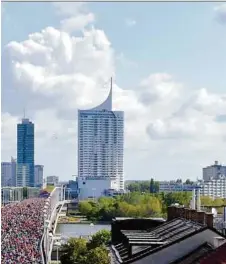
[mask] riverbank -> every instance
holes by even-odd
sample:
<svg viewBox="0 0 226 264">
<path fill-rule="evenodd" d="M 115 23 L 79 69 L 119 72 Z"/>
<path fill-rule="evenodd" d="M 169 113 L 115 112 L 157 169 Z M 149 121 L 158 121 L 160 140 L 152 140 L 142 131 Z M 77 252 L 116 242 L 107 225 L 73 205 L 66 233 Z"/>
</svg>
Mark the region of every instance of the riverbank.
<svg viewBox="0 0 226 264">
<path fill-rule="evenodd" d="M 111 221 L 91 221 L 86 218 L 87 217 L 81 216 L 60 216 L 58 220 L 58 224 L 93 224 L 91 223 L 95 224 L 106 225 L 110 225 L 111 223 Z"/>
<path fill-rule="evenodd" d="M 83 220 L 85 221 L 58 221 L 58 225 L 65 224 L 75 224 L 77 225 L 84 224 L 91 225 L 89 224 L 100 225 L 110 225 L 111 223 L 112 222 L 100 221 L 89 221 Z"/>
</svg>

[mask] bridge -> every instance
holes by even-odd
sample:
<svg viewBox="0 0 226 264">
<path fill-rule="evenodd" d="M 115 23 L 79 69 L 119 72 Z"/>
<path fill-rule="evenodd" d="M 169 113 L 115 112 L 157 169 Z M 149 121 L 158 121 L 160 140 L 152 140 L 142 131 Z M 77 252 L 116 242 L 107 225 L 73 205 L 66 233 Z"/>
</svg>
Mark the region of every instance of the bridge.
<svg viewBox="0 0 226 264">
<path fill-rule="evenodd" d="M 63 187 L 55 187 L 48 198 L 46 200 L 44 208 L 44 230 L 40 245 L 40 249 L 42 256 L 42 260 L 43 264 L 47 264 L 51 262 L 51 255 L 55 242 L 59 242 L 60 238 L 61 239 L 59 235 L 55 233 L 59 216 L 63 207 L 68 204 L 78 204 L 78 199 L 69 200 L 65 200 L 65 192 L 66 188 L 62 186 Z"/>
</svg>

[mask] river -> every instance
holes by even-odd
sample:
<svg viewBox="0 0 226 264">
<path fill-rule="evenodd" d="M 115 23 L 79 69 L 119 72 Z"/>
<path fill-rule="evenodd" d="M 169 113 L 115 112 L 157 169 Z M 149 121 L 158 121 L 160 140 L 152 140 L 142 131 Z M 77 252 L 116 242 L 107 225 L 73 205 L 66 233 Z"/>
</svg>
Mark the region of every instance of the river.
<svg viewBox="0 0 226 264">
<path fill-rule="evenodd" d="M 86 237 L 94 234 L 102 229 L 111 230 L 111 225 L 109 224 L 96 224 L 92 225 L 88 224 L 58 224 L 56 229 L 56 233 L 59 234 L 61 234 L 61 237 L 66 240 L 67 239 L 71 237 L 78 237 L 82 236 Z"/>
</svg>

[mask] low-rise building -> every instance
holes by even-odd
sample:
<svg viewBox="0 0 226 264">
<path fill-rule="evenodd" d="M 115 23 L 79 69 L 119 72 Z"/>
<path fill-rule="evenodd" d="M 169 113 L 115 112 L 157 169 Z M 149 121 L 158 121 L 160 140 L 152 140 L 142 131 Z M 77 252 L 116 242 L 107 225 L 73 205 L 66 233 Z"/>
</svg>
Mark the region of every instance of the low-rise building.
<svg viewBox="0 0 226 264">
<path fill-rule="evenodd" d="M 64 185 L 66 185 L 65 194 L 65 198 L 66 200 L 70 200 L 78 198 L 78 182 L 73 180 L 68 180 L 70 181 L 66 184 Z"/>
<path fill-rule="evenodd" d="M 52 185 L 56 186 L 59 182 L 59 176 L 47 176 L 46 180 L 46 184 L 48 185 Z"/>
<path fill-rule="evenodd" d="M 195 184 L 187 184 L 174 181 L 160 181 L 159 184 L 159 192 L 174 192 L 187 191 L 191 191 L 197 187 L 197 185 Z"/>
</svg>

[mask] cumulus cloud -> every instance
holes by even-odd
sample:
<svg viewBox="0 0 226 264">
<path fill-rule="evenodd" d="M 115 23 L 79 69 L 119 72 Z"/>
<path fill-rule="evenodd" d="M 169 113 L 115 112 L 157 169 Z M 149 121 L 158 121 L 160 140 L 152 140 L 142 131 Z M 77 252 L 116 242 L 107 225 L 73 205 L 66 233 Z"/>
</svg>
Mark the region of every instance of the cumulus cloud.
<svg viewBox="0 0 226 264">
<path fill-rule="evenodd" d="M 208 139 L 210 138 L 214 139 L 219 138 L 223 139 L 226 134 L 226 125 L 217 121 L 218 116 L 225 116 L 226 110 L 226 94 L 224 95 L 208 93 L 206 89 L 200 89 L 200 90 L 193 92 L 190 96 L 178 110 L 170 115 L 170 116 L 163 119 L 157 119 L 151 122 L 150 123 L 147 128 L 147 132 L 151 138 L 158 139 L 181 139 L 179 138 L 198 140 L 206 140 L 208 144 Z"/>
<path fill-rule="evenodd" d="M 223 24 L 226 24 L 226 5 L 225 3 L 220 5 L 219 5 L 214 8 L 216 14 L 216 18 L 218 21 L 219 22 Z"/>
<path fill-rule="evenodd" d="M 2 60 L 3 66 L 2 77 L 4 100 L 11 102 L 3 108 L 2 123 L 3 160 L 16 154 L 16 125 L 23 108 L 18 102 L 25 100 L 29 104 L 28 115 L 35 122 L 36 132 L 36 161 L 45 164 L 48 173 L 55 173 L 64 176 L 66 167 L 67 173 L 76 174 L 77 157 L 77 110 L 93 107 L 101 103 L 106 97 L 109 91 L 109 78 L 115 75 L 117 61 L 124 56 L 116 54 L 105 32 L 93 26 L 86 27 L 95 20 L 95 15 L 88 11 L 84 3 L 71 3 L 67 5 L 56 2 L 55 7 L 61 19 L 61 29 L 47 27 L 39 32 L 31 33 L 24 42 L 12 41 L 3 49 Z M 218 143 L 218 152 L 223 153 L 222 141 L 225 140 L 226 122 L 218 122 L 219 116 L 226 115 L 226 95 L 210 93 L 204 88 L 190 93 L 171 73 L 152 73 L 135 85 L 133 89 L 126 90 L 114 82 L 113 91 L 113 106 L 115 110 L 125 110 L 125 147 L 126 151 L 125 170 L 130 170 L 131 159 L 142 160 L 147 155 L 154 158 L 157 154 L 162 157 L 161 149 L 170 155 L 206 148 Z M 70 33 L 74 30 L 80 30 L 79 36 L 74 36 Z M 180 140 L 180 147 L 176 142 Z M 139 150 L 143 153 L 140 157 Z"/>
<path fill-rule="evenodd" d="M 78 31 L 83 30 L 86 26 L 95 21 L 95 16 L 92 12 L 88 12 L 86 8 L 86 3 L 82 2 L 74 2 L 72 3 L 67 3 L 65 6 L 65 3 L 54 3 L 54 5 L 56 9 L 58 15 L 65 18 L 61 20 L 61 27 L 63 31 L 70 32 Z"/>
</svg>

